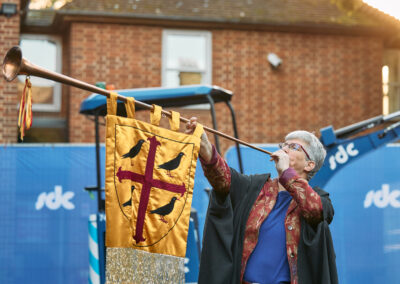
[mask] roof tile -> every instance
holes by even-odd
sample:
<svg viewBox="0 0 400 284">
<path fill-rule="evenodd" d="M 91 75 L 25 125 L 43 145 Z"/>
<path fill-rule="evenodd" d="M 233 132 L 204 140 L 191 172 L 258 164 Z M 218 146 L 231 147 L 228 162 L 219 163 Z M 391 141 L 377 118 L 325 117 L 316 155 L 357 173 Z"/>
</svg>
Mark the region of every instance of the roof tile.
<svg viewBox="0 0 400 284">
<path fill-rule="evenodd" d="M 340 9 L 330 0 L 100 0 L 96 1 L 78 0 L 73 0 L 60 9 L 65 12 L 79 11 L 82 14 L 89 12 L 124 14 L 152 17 L 167 17 L 182 19 L 186 18 L 210 21 L 228 22 L 233 21 L 237 22 L 256 23 L 312 23 L 316 24 L 323 23 L 328 24 L 357 25 L 366 26 L 377 24 L 374 20 L 361 13 L 355 12 L 350 14 Z"/>
</svg>

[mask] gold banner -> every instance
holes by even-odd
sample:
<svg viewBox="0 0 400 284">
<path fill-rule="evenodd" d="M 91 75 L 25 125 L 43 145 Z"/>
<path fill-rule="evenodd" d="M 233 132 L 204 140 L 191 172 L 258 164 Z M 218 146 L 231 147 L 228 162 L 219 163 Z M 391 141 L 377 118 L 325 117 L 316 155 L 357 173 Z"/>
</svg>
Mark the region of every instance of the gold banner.
<svg viewBox="0 0 400 284">
<path fill-rule="evenodd" d="M 144 251 L 181 257 L 185 256 L 188 230 L 196 165 L 200 143 L 200 136 L 203 130 L 200 124 L 193 135 L 176 132 L 179 128 L 179 114 L 173 113 L 171 121 L 171 126 L 174 131 L 158 127 L 161 116 L 161 108 L 156 106 L 151 114 L 151 120 L 154 125 L 134 119 L 134 100 L 128 100 L 126 107 L 129 118 L 116 116 L 116 94 L 113 94 L 107 103 L 108 110 L 106 132 L 106 246 L 132 248 Z"/>
</svg>

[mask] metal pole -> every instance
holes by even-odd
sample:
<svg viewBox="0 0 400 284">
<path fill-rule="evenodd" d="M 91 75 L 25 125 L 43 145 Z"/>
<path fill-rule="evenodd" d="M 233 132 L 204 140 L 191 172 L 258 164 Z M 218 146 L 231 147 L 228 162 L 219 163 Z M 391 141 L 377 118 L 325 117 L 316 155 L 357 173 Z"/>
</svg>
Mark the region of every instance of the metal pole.
<svg viewBox="0 0 400 284">
<path fill-rule="evenodd" d="M 98 212 L 104 212 L 104 209 L 102 205 L 101 186 L 101 180 L 100 161 L 100 150 L 99 131 L 99 121 L 98 117 L 99 117 L 98 111 L 96 111 L 95 114 L 95 143 L 96 159 L 96 163 L 97 183 L 97 190 L 98 208 Z"/>
</svg>

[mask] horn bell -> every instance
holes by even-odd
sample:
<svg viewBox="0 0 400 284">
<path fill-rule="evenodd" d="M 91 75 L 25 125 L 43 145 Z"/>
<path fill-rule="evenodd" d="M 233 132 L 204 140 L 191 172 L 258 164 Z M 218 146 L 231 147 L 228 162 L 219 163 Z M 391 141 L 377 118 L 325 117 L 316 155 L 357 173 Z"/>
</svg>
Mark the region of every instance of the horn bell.
<svg viewBox="0 0 400 284">
<path fill-rule="evenodd" d="M 4 59 L 2 69 L 3 75 L 6 81 L 10 82 L 16 78 L 19 75 L 21 67 L 22 59 L 22 52 L 20 47 L 18 46 L 13 46 L 7 53 Z"/>
</svg>

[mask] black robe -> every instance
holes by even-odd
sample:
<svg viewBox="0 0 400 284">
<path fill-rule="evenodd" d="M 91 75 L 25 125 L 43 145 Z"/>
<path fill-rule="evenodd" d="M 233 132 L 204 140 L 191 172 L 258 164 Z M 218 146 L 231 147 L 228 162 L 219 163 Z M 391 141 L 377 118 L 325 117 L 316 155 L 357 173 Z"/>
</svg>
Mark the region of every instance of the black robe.
<svg viewBox="0 0 400 284">
<path fill-rule="evenodd" d="M 231 185 L 229 195 L 221 196 L 212 189 L 204 228 L 203 243 L 198 284 L 235 284 L 240 282 L 241 265 L 245 227 L 250 211 L 263 186 L 270 176 L 269 174 L 246 176 L 231 169 Z M 315 229 L 301 218 L 301 229 L 298 250 L 298 272 L 299 284 L 334 284 L 338 283 L 334 248 L 328 224 L 332 221 L 334 212 L 328 193 L 318 188 L 313 189 L 320 195 L 323 208 L 324 221 L 320 222 Z"/>
</svg>

